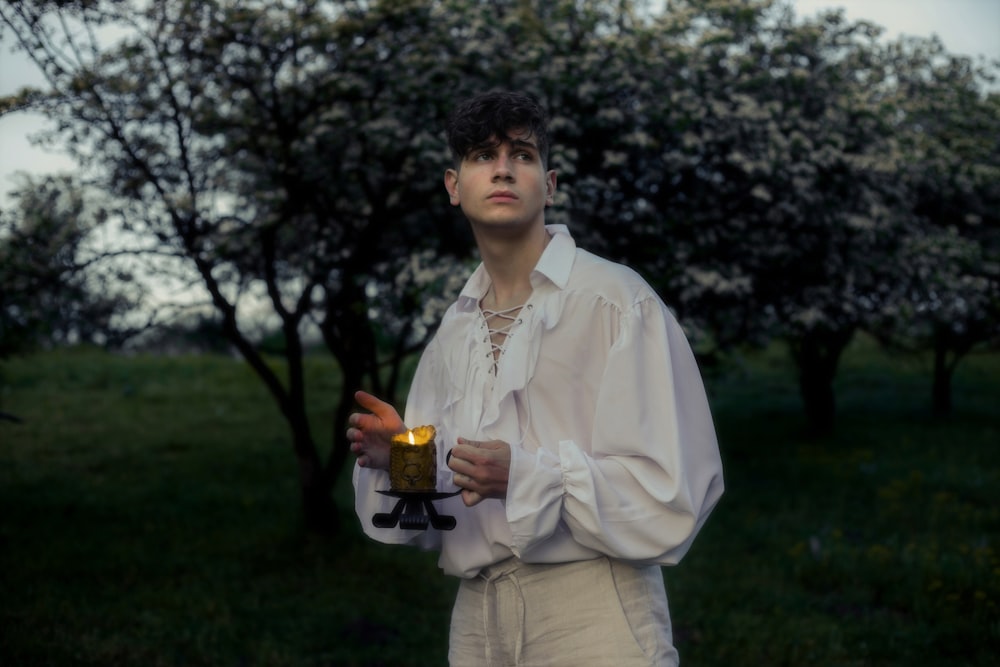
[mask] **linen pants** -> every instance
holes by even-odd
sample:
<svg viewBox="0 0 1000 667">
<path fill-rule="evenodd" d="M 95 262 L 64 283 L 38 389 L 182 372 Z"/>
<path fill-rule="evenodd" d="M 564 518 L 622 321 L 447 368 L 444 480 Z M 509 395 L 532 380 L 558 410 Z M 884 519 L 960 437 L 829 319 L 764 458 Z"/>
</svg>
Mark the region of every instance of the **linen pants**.
<svg viewBox="0 0 1000 667">
<path fill-rule="evenodd" d="M 592 560 L 550 565 L 525 564 L 514 557 L 484 569 L 478 577 L 461 581 L 451 620 L 449 659 L 451 667 L 676 667 L 679 658 L 673 646 L 671 625 L 661 570 L 658 566 L 637 567 L 603 557 Z"/>
</svg>

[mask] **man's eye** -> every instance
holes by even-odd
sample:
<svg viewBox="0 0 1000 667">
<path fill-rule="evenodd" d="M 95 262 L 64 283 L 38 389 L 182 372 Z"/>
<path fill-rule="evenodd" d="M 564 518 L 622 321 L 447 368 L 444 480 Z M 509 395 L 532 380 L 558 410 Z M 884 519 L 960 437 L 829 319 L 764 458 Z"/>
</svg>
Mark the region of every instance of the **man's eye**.
<svg viewBox="0 0 1000 667">
<path fill-rule="evenodd" d="M 492 157 L 492 153 L 487 151 L 483 151 L 475 154 L 473 158 L 474 160 L 479 161 L 487 160 Z"/>
</svg>

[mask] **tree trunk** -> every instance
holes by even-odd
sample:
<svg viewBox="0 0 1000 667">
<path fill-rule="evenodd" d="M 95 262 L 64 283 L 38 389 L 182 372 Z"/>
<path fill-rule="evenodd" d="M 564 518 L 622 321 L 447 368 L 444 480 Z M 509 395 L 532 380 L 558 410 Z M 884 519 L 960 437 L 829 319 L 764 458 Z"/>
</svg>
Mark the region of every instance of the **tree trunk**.
<svg viewBox="0 0 1000 667">
<path fill-rule="evenodd" d="M 351 458 L 346 434 L 347 418 L 356 408 L 354 393 L 361 388 L 374 393 L 380 398 L 391 402 L 392 398 L 382 395 L 377 362 L 377 349 L 374 330 L 366 315 L 366 303 L 363 293 L 355 286 L 346 286 L 341 292 L 326 302 L 324 319 L 320 322 L 320 330 L 327 348 L 339 366 L 342 382 L 339 401 L 332 415 L 333 422 L 331 447 L 324 469 L 324 475 L 331 488 Z"/>
<path fill-rule="evenodd" d="M 349 449 L 350 445 L 346 437 L 347 420 L 349 416 L 356 408 L 356 403 L 353 396 L 356 391 L 361 388 L 366 366 L 359 363 L 351 363 L 342 359 L 340 363 L 342 374 L 342 385 L 340 398 L 333 415 L 333 434 L 330 453 L 325 468 L 325 475 L 330 480 L 331 488 L 349 461 L 353 461 Z"/>
<path fill-rule="evenodd" d="M 298 457 L 300 485 L 303 508 L 304 525 L 309 533 L 331 536 L 338 534 L 340 527 L 340 518 L 332 496 L 332 479 L 326 474 L 318 456 L 304 455 L 304 449 L 297 445 L 296 449 Z M 311 451 L 315 453 L 315 446 Z"/>
<path fill-rule="evenodd" d="M 854 328 L 844 330 L 809 332 L 797 339 L 790 341 L 790 347 L 799 372 L 799 386 L 809 432 L 813 435 L 823 435 L 831 433 L 835 428 L 836 401 L 833 384 L 841 355 L 853 336 Z"/>
<path fill-rule="evenodd" d="M 329 536 L 336 535 L 340 528 L 339 514 L 331 492 L 335 478 L 325 469 L 312 435 L 303 399 L 288 403 L 286 415 L 292 434 L 294 451 L 298 462 L 300 489 L 303 506 L 303 517 L 306 530 L 311 533 Z"/>
<path fill-rule="evenodd" d="M 943 417 L 950 416 L 952 409 L 952 401 L 951 382 L 954 366 L 947 363 L 947 347 L 942 342 L 940 338 L 936 338 L 934 350 L 934 365 L 932 391 L 932 411 L 935 416 Z"/>
<path fill-rule="evenodd" d="M 832 386 L 832 378 L 816 366 L 808 366 L 800 370 L 799 387 L 809 431 L 814 434 L 821 435 L 832 432 L 835 426 L 836 406 L 835 393 Z"/>
<path fill-rule="evenodd" d="M 946 417 L 951 415 L 953 407 L 952 384 L 954 373 L 960 361 L 971 352 L 977 342 L 989 338 L 982 331 L 968 330 L 956 332 L 947 325 L 939 324 L 935 327 L 933 339 L 934 361 L 932 392 L 932 411 L 935 416 Z"/>
</svg>

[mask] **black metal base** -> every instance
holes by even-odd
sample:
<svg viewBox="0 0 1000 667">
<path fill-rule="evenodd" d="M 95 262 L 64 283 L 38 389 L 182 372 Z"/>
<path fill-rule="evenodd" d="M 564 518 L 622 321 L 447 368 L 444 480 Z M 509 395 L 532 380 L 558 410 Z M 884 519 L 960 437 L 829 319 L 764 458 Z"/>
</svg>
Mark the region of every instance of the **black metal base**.
<svg viewBox="0 0 1000 667">
<path fill-rule="evenodd" d="M 400 491 L 376 491 L 384 495 L 400 498 L 391 513 L 377 513 L 372 517 L 373 525 L 382 528 L 392 528 L 398 525 L 401 529 L 424 530 L 430 524 L 433 528 L 441 530 L 451 530 L 455 528 L 457 522 L 453 516 L 442 515 L 438 514 L 431 501 L 458 495 L 462 491 L 447 492 Z"/>
</svg>

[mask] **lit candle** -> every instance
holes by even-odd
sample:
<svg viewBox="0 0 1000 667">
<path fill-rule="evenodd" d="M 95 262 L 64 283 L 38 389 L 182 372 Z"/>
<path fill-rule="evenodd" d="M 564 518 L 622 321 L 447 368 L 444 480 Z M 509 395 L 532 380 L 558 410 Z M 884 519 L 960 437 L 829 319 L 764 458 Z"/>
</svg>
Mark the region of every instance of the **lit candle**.
<svg viewBox="0 0 1000 667">
<path fill-rule="evenodd" d="M 398 434 L 392 437 L 390 449 L 390 482 L 392 491 L 434 491 L 436 487 L 436 461 L 437 457 L 434 439 L 437 430 L 432 426 L 420 426 L 403 433 Z"/>
</svg>

